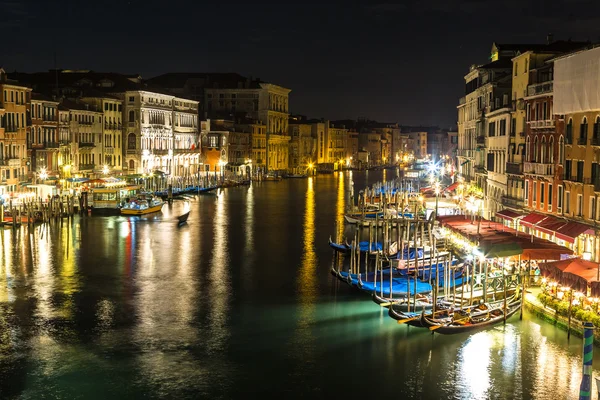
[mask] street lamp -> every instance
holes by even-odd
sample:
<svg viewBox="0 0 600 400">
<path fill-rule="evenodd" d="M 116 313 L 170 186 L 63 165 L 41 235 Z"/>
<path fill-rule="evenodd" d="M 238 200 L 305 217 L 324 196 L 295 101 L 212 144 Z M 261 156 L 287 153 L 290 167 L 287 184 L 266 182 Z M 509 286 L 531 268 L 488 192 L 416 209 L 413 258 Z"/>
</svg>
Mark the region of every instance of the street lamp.
<svg viewBox="0 0 600 400">
<path fill-rule="evenodd" d="M 102 172 L 104 175 L 108 175 L 110 171 L 108 165 L 104 164 L 106 165 L 103 165 Z"/>
<path fill-rule="evenodd" d="M 40 171 L 39 176 L 41 180 L 41 181 L 45 181 L 48 177 L 48 174 L 46 168 L 41 168 Z"/>
<path fill-rule="evenodd" d="M 312 162 L 308 164 L 308 168 L 310 172 L 310 175 L 313 175 L 313 164 Z"/>
</svg>

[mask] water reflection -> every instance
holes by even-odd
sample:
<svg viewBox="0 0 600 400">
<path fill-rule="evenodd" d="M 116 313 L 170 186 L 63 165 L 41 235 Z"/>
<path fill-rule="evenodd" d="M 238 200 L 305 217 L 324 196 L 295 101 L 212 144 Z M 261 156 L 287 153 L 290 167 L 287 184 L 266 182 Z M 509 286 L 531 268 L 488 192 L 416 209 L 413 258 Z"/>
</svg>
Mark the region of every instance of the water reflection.
<svg viewBox="0 0 600 400">
<path fill-rule="evenodd" d="M 338 242 L 343 240 L 343 235 L 345 226 L 344 221 L 345 207 L 346 203 L 345 194 L 345 178 L 343 172 L 338 172 L 337 196 L 336 211 L 336 229 L 334 241 Z"/>
<path fill-rule="evenodd" d="M 254 238 L 253 234 L 254 228 L 254 186 L 252 183 L 248 188 L 246 193 L 245 216 L 245 224 L 244 229 L 245 235 L 244 250 L 244 254 L 242 262 L 242 274 L 247 290 L 252 286 L 253 279 L 253 275 L 252 273 L 255 260 L 254 243 Z"/>
<path fill-rule="evenodd" d="M 229 301 L 231 297 L 230 280 L 229 250 L 227 234 L 230 226 L 228 222 L 226 206 L 228 198 L 228 192 L 224 191 L 217 199 L 213 225 L 214 239 L 214 243 L 212 249 L 212 257 L 210 263 L 210 309 L 208 319 L 210 334 L 208 340 L 208 351 L 212 353 L 223 350 L 229 335 L 227 323 Z"/>
</svg>

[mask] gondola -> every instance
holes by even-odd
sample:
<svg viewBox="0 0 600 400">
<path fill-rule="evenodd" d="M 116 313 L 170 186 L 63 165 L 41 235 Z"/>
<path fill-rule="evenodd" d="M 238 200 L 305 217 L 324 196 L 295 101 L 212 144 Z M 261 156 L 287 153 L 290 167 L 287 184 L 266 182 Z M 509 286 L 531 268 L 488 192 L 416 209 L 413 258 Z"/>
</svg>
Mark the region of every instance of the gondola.
<svg viewBox="0 0 600 400">
<path fill-rule="evenodd" d="M 190 212 L 191 211 L 188 211 L 183 214 L 177 217 L 178 221 L 179 224 L 183 224 L 187 222 Z"/>
<path fill-rule="evenodd" d="M 485 304 L 468 309 L 455 311 L 452 315 L 445 318 L 433 318 L 424 314 L 421 315 L 420 322 L 422 326 L 441 334 L 455 334 L 472 331 L 499 323 L 509 318 L 513 315 L 520 309 L 521 305 L 520 299 L 516 298 L 507 299 L 506 310 L 506 318 L 504 308 L 504 300 L 495 302 L 493 306 Z M 485 310 L 480 307 L 485 305 Z"/>
<path fill-rule="evenodd" d="M 343 253 L 347 253 L 351 250 L 351 246 L 346 242 L 342 244 L 332 242 L 331 237 L 330 235 L 329 240 L 329 246 L 333 248 L 335 251 Z"/>
</svg>

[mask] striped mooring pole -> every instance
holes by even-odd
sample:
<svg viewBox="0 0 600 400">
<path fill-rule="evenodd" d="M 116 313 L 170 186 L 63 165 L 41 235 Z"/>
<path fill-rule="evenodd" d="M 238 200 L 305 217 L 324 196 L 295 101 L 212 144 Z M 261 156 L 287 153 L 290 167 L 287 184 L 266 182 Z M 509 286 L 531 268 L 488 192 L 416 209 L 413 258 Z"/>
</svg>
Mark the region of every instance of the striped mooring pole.
<svg viewBox="0 0 600 400">
<path fill-rule="evenodd" d="M 585 322 L 583 325 L 584 329 L 583 342 L 583 371 L 580 389 L 579 400 L 591 400 L 592 382 L 592 370 L 593 348 L 593 335 L 594 325 L 590 322 Z"/>
</svg>

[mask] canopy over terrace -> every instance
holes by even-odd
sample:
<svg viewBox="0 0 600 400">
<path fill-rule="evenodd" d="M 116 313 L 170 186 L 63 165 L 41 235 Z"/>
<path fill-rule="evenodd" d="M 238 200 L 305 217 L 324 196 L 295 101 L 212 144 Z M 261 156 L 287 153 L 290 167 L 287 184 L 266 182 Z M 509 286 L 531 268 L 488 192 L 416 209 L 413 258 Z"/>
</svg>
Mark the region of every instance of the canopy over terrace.
<svg viewBox="0 0 600 400">
<path fill-rule="evenodd" d="M 469 241 L 478 244 L 481 251 L 487 258 L 502 257 L 512 257 L 520 255 L 523 260 L 560 260 L 562 255 L 568 255 L 573 254 L 571 250 L 567 248 L 556 244 L 547 240 L 528 236 L 519 236 L 517 231 L 502 224 L 482 219 L 478 222 L 462 215 L 454 215 L 450 216 L 443 216 L 437 217 L 441 225 L 460 235 Z"/>
<path fill-rule="evenodd" d="M 561 285 L 570 287 L 574 290 L 586 293 L 589 284 L 593 290 L 595 286 L 597 292 L 600 287 L 598 284 L 599 264 L 579 258 L 571 258 L 569 259 L 539 264 L 542 275 L 558 281 Z"/>
</svg>

